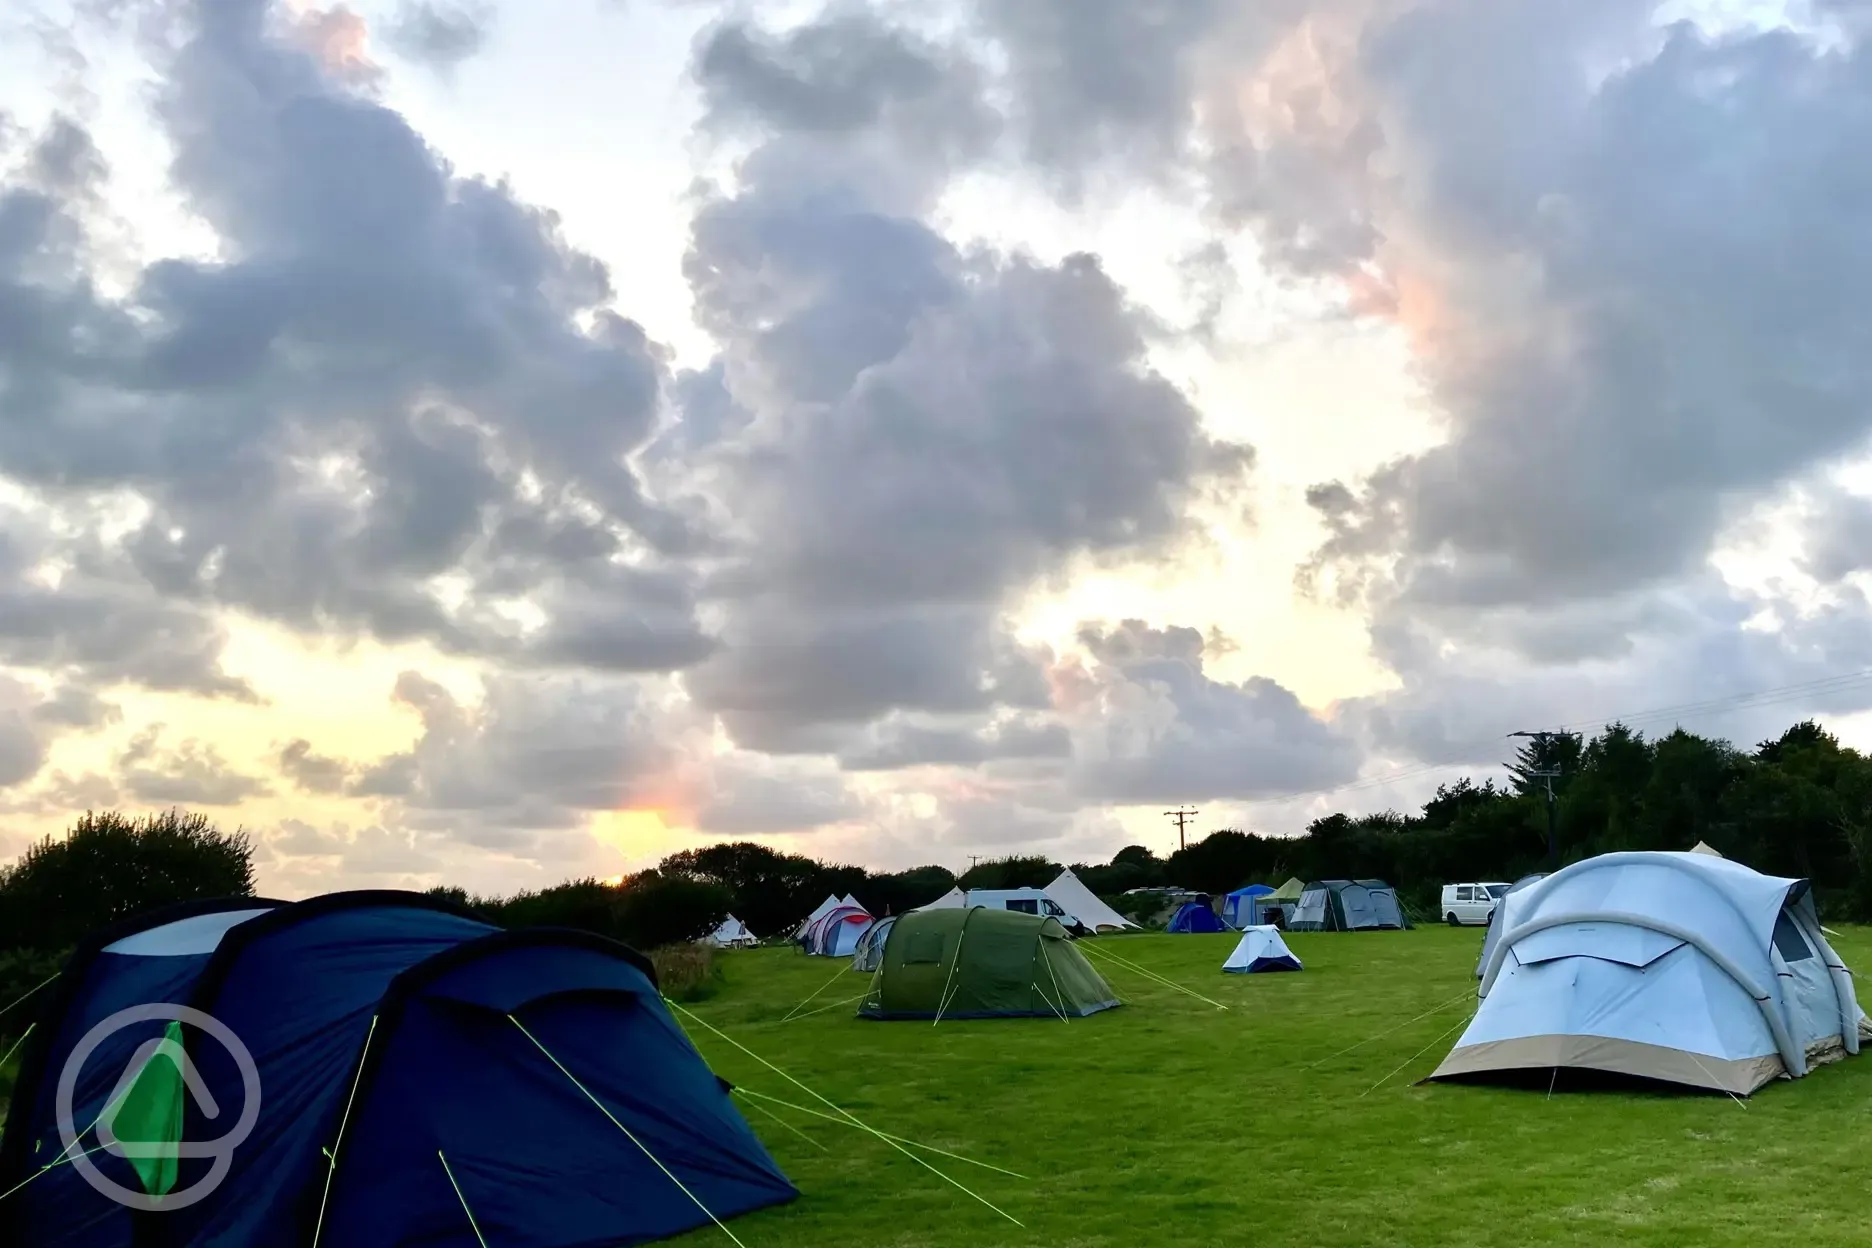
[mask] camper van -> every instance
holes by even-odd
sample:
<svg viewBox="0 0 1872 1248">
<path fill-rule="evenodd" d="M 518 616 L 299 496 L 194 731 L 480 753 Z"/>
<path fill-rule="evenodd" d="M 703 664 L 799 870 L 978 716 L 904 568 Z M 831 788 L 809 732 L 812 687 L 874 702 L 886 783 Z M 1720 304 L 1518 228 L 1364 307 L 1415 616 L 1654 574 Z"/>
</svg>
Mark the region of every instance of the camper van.
<svg viewBox="0 0 1872 1248">
<path fill-rule="evenodd" d="M 1511 886 L 1508 882 L 1446 884 L 1442 887 L 1440 908 L 1447 923 L 1452 926 L 1475 925 L 1487 925 L 1498 900 L 1508 892 Z"/>
<path fill-rule="evenodd" d="M 1071 925 L 1074 919 L 1040 888 L 1027 887 L 1016 889 L 992 890 L 970 890 L 966 895 L 966 905 L 971 908 L 984 908 L 1008 910 L 1058 919 L 1064 924 Z"/>
</svg>

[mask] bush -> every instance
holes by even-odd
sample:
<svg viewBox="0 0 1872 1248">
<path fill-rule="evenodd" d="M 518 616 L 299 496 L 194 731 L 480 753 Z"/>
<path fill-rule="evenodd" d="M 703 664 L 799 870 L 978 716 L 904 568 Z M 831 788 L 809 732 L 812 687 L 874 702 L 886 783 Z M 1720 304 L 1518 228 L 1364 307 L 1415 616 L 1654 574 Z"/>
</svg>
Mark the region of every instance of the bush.
<svg viewBox="0 0 1872 1248">
<path fill-rule="evenodd" d="M 655 968 L 662 993 L 673 1000 L 686 1003 L 701 1001 L 715 994 L 721 984 L 722 974 L 712 946 L 698 942 L 664 946 L 654 949 L 650 955 Z"/>
<path fill-rule="evenodd" d="M 69 948 L 96 929 L 134 914 L 179 901 L 254 895 L 253 846 L 244 832 L 223 833 L 202 815 L 175 810 L 135 819 L 117 812 L 86 813 L 62 840 L 45 838 L 0 872 L 0 949 L 60 950 Z"/>
</svg>

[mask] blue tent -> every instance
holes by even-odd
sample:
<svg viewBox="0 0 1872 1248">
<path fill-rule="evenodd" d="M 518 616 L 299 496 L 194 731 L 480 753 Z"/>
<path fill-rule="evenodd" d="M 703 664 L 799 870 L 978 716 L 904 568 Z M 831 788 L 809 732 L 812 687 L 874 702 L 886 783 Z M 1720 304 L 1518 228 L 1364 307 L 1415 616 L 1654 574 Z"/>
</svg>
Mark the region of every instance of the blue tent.
<svg viewBox="0 0 1872 1248">
<path fill-rule="evenodd" d="M 133 1248 L 158 1230 L 164 1246 L 281 1244 L 347 1244 L 528 1245 L 537 1248 L 646 1243 L 797 1196 L 665 1007 L 650 963 L 629 948 L 591 934 L 553 929 L 504 931 L 441 899 L 401 892 L 358 892 L 287 904 L 250 899 L 195 904 L 135 920 L 81 946 L 51 990 L 26 1046 L 0 1156 L 0 1242 L 48 1248 Z M 132 1084 L 136 1060 L 164 1036 L 180 1037 L 182 1058 L 172 1064 L 174 1139 L 186 1146 L 242 1137 L 219 1157 L 186 1154 L 162 1167 L 135 1163 L 89 1138 L 107 1108 L 131 1102 L 158 1061 L 149 1056 Z M 254 1060 L 247 1073 L 215 1032 L 150 1018 L 108 1034 L 77 1067 L 70 1119 L 79 1142 L 63 1139 L 56 1110 L 64 1070 L 95 1028 L 126 1006 L 181 1004 L 216 1019 Z M 143 1199 L 173 1191 L 175 1202 L 154 1212 L 134 1210 L 94 1190 L 82 1169 Z"/>
<path fill-rule="evenodd" d="M 1262 884 L 1252 884 L 1225 894 L 1221 918 L 1230 926 L 1238 929 L 1260 924 L 1261 920 L 1258 912 L 1257 899 L 1273 893 L 1275 888 Z"/>
<path fill-rule="evenodd" d="M 1219 932 L 1227 930 L 1212 908 L 1208 896 L 1204 895 L 1181 906 L 1174 914 L 1166 930 L 1170 933 L 1202 933 Z"/>
</svg>

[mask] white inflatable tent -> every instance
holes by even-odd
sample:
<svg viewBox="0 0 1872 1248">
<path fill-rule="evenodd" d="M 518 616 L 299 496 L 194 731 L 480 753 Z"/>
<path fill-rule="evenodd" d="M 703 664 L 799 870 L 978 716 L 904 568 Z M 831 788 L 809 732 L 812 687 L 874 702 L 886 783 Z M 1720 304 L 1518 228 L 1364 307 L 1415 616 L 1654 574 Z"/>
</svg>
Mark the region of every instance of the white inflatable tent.
<svg viewBox="0 0 1872 1248">
<path fill-rule="evenodd" d="M 1498 909 L 1501 935 L 1484 968 L 1478 1012 L 1432 1079 L 1562 1067 L 1619 1073 L 1746 1096 L 1776 1077 L 1801 1077 L 1816 1063 L 1856 1052 L 1872 1030 L 1855 997 L 1849 973 L 1821 934 L 1807 881 L 1766 876 L 1722 857 L 1690 852 L 1612 853 L 1574 864 L 1504 897 Z"/>
<path fill-rule="evenodd" d="M 1089 931 L 1093 932 L 1138 929 L 1139 925 L 1113 910 L 1095 895 L 1068 867 L 1044 889 L 1045 894 Z"/>
<path fill-rule="evenodd" d="M 1286 945 L 1278 928 L 1271 925 L 1252 925 L 1242 929 L 1241 938 L 1223 965 L 1222 970 L 1228 973 L 1256 973 L 1274 971 L 1300 971 L 1303 965 Z"/>
</svg>

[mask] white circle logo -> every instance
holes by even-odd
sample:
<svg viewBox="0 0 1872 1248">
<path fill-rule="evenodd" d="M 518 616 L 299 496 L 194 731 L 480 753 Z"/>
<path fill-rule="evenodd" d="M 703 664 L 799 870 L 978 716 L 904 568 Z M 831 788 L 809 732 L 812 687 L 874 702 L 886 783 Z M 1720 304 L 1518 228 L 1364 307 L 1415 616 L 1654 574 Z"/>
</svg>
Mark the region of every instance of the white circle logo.
<svg viewBox="0 0 1872 1248">
<path fill-rule="evenodd" d="M 234 1150 L 251 1134 L 259 1116 L 261 1090 L 258 1069 L 248 1049 L 229 1027 L 203 1011 L 170 1003 L 147 1003 L 116 1012 L 90 1029 L 66 1058 L 58 1086 L 55 1111 L 65 1159 L 70 1161 L 94 1189 L 125 1207 L 162 1212 L 187 1207 L 210 1195 L 228 1175 Z M 76 1083 L 87 1060 L 106 1039 L 126 1028 L 149 1020 L 186 1024 L 213 1037 L 233 1057 L 242 1077 L 244 1102 L 237 1122 L 223 1137 L 209 1141 L 191 1141 L 181 1138 L 184 1093 L 193 1098 L 204 1118 L 220 1118 L 222 1111 L 179 1040 L 179 1028 L 172 1025 L 161 1038 L 148 1040 L 137 1049 L 91 1127 L 77 1130 L 73 1110 Z M 131 1161 L 150 1190 L 139 1191 L 124 1187 L 103 1174 L 89 1157 L 100 1150 Z M 208 1174 L 187 1188 L 171 1190 L 180 1158 L 212 1158 Z M 126 1111 L 141 1113 L 160 1138 L 121 1139 L 116 1131 Z M 94 1130 L 99 1144 L 92 1149 L 82 1148 L 82 1136 Z"/>
</svg>

